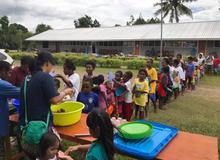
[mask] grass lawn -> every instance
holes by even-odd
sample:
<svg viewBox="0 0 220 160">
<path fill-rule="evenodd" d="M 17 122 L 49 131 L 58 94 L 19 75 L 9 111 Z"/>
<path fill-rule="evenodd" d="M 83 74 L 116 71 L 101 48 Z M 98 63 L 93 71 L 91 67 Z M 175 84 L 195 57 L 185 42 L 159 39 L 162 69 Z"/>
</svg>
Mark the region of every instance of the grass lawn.
<svg viewBox="0 0 220 160">
<path fill-rule="evenodd" d="M 187 91 L 183 96 L 179 96 L 177 100 L 172 100 L 167 106 L 169 110 L 162 111 L 160 110 L 157 114 L 153 113 L 153 107 L 150 107 L 150 113 L 148 119 L 152 121 L 158 122 L 177 127 L 178 128 L 183 131 L 211 136 L 214 136 L 220 138 L 220 97 L 219 99 L 220 91 L 220 76 L 205 76 L 202 80 L 197 87 L 195 91 Z M 96 70 L 96 74 L 102 74 L 106 75 L 110 69 L 97 68 Z M 77 67 L 76 72 L 82 76 L 84 72 L 84 67 Z M 130 158 L 122 156 L 117 155 L 116 160 L 129 160 Z M 56 67 L 56 71 L 60 73 L 62 72 L 62 67 Z M 64 144 L 66 147 L 73 143 L 65 141 Z M 218 140 L 218 149 L 220 154 L 220 140 Z M 133 72 L 136 77 L 137 71 L 133 71 Z M 110 70 L 114 73 L 116 69 L 112 69 Z"/>
</svg>

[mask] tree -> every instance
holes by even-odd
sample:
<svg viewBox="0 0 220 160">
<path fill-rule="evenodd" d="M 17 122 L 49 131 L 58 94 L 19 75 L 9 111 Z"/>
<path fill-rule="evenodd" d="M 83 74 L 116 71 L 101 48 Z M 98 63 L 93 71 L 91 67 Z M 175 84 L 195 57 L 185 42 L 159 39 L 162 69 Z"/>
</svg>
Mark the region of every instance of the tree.
<svg viewBox="0 0 220 160">
<path fill-rule="evenodd" d="M 184 5 L 183 3 L 188 2 L 197 1 L 195 0 L 165 0 L 165 1 L 161 3 L 157 3 L 153 5 L 156 6 L 161 6 L 162 4 L 162 8 L 163 18 L 167 17 L 169 13 L 169 20 L 172 24 L 173 22 L 174 18 L 177 24 L 179 21 L 179 17 L 183 15 L 189 16 L 189 17 L 193 18 L 192 12 L 191 9 Z M 161 14 L 161 8 L 157 10 L 154 14 L 157 16 L 160 14 Z"/>
<path fill-rule="evenodd" d="M 74 20 L 75 29 L 76 28 L 87 28 L 96 27 L 100 27 L 100 25 L 99 21 L 95 19 L 94 22 L 91 17 L 87 15 L 86 15 L 82 17 L 77 19 L 78 20 Z"/>
<path fill-rule="evenodd" d="M 2 16 L 4 17 L 0 17 L 0 26 L 1 24 L 0 32 L 0 48 L 6 48 L 8 47 L 7 38 L 8 31 L 9 21 L 7 16 Z"/>
<path fill-rule="evenodd" d="M 127 22 L 127 25 L 136 25 L 145 24 L 160 23 L 161 22 L 160 19 L 156 18 L 151 18 L 146 20 L 142 17 L 141 13 L 137 19 L 136 20 L 132 14 L 130 17 L 130 21 Z"/>
<path fill-rule="evenodd" d="M 46 31 L 51 29 L 53 28 L 49 25 L 43 24 L 38 24 L 35 31 L 35 34 L 38 34 Z"/>
</svg>

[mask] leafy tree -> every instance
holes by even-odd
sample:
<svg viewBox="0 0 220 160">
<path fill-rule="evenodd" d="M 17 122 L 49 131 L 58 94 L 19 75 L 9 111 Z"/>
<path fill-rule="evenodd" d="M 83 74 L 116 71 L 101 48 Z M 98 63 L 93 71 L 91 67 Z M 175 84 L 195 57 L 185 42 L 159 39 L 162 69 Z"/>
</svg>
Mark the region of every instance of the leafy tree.
<svg viewBox="0 0 220 160">
<path fill-rule="evenodd" d="M 87 15 L 86 15 L 82 17 L 77 19 L 78 20 L 74 20 L 75 29 L 76 28 L 87 28 L 96 27 L 100 27 L 100 23 L 95 18 L 94 22 L 91 17 Z"/>
<path fill-rule="evenodd" d="M 127 22 L 127 25 L 136 25 L 145 24 L 160 23 L 161 22 L 160 19 L 156 18 L 151 18 L 146 20 L 142 17 L 141 13 L 137 19 L 136 20 L 132 14 L 130 17 L 130 21 Z"/>
<path fill-rule="evenodd" d="M 53 28 L 49 25 L 43 24 L 38 24 L 35 31 L 35 34 L 38 34 L 51 29 Z"/>
<path fill-rule="evenodd" d="M 189 16 L 189 17 L 193 18 L 192 12 L 191 9 L 184 5 L 185 2 L 190 2 L 195 1 L 197 0 L 165 0 L 165 1 L 161 3 L 163 4 L 159 3 L 154 4 L 154 6 L 161 6 L 162 4 L 162 13 L 163 18 L 167 17 L 169 14 L 169 20 L 172 24 L 175 18 L 176 23 L 180 22 L 179 21 L 179 17 L 183 15 Z M 157 16 L 160 14 L 161 14 L 161 8 L 157 10 L 154 14 Z"/>
<path fill-rule="evenodd" d="M 4 17 L 0 17 L 0 27 L 1 25 L 0 30 L 0 48 L 8 48 L 8 44 L 7 41 L 8 43 L 7 39 L 8 29 L 9 21 L 7 16 L 2 16 Z"/>
</svg>

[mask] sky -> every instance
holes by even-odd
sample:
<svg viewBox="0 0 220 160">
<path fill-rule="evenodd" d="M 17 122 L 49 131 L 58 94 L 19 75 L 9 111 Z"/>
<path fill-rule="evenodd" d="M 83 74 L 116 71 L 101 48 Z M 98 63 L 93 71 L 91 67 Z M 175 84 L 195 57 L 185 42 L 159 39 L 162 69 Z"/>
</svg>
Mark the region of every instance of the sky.
<svg viewBox="0 0 220 160">
<path fill-rule="evenodd" d="M 147 19 L 153 17 L 155 17 L 154 12 L 159 8 L 153 5 L 161 0 L 0 0 L 0 16 L 4 15 L 8 16 L 11 23 L 18 23 L 23 25 L 27 27 L 30 31 L 34 31 L 37 25 L 42 23 L 49 24 L 52 28 L 57 29 L 70 28 L 74 28 L 74 20 L 80 18 L 86 14 L 99 21 L 103 27 L 114 26 L 115 24 L 126 25 L 126 22 L 130 20 L 130 14 L 137 18 L 141 14 L 143 18 Z M 204 21 L 215 20 L 220 20 L 220 0 L 198 0 L 195 2 L 185 4 L 192 9 L 193 13 L 193 20 L 189 17 L 184 16 L 180 17 L 180 22 Z M 168 22 L 168 19 L 165 19 L 165 22 Z"/>
</svg>

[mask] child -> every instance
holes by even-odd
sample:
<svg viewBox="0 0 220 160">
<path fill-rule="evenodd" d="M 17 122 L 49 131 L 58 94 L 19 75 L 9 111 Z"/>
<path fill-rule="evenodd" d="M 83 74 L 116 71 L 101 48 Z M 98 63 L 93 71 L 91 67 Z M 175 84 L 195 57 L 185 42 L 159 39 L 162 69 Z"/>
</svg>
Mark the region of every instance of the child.
<svg viewBox="0 0 220 160">
<path fill-rule="evenodd" d="M 146 69 L 148 74 L 149 80 L 150 89 L 149 94 L 149 98 L 147 99 L 150 99 L 152 102 L 154 106 L 154 110 L 155 114 L 157 112 L 156 99 L 156 81 L 158 80 L 157 73 L 156 69 L 152 67 L 153 65 L 153 59 L 148 59 L 147 62 L 147 69 Z M 148 107 L 149 102 L 149 100 L 147 106 Z M 147 107 L 147 110 L 149 109 Z"/>
<path fill-rule="evenodd" d="M 131 80 L 133 76 L 133 75 L 131 71 L 127 71 L 124 76 L 123 78 L 124 84 L 126 88 L 125 98 L 125 102 L 123 107 L 122 110 L 123 114 L 123 118 L 124 118 L 128 121 L 130 121 L 131 117 L 133 113 L 132 104 L 133 106 L 132 91 L 132 85 Z"/>
<path fill-rule="evenodd" d="M 109 107 L 107 106 L 114 104 L 115 100 L 113 90 L 112 90 L 113 88 L 112 81 L 108 81 L 110 80 L 107 81 L 103 84 L 99 85 L 99 95 L 98 93 L 99 99 L 99 107 L 103 109 L 105 109 Z"/>
<path fill-rule="evenodd" d="M 39 144 L 39 158 L 36 159 L 39 160 L 56 160 L 60 159 L 73 160 L 70 156 L 65 155 L 62 151 L 59 151 L 60 146 L 60 142 L 59 138 L 53 133 L 50 132 L 46 133 L 42 136 L 42 137 Z"/>
<path fill-rule="evenodd" d="M 94 72 L 96 65 L 93 61 L 88 61 L 88 63 L 87 61 L 85 65 L 86 71 L 86 72 L 83 77 L 83 81 L 86 80 L 91 80 L 94 76 L 93 72 Z"/>
<path fill-rule="evenodd" d="M 173 74 L 174 81 L 173 85 L 174 95 L 175 100 L 179 94 L 179 92 L 181 89 L 181 80 L 182 82 L 184 78 L 185 80 L 185 75 L 184 75 L 182 67 L 179 66 L 179 62 L 176 58 L 174 61 L 174 73 L 176 74 Z"/>
<path fill-rule="evenodd" d="M 158 92 L 159 100 L 159 109 L 167 109 L 164 106 L 166 101 L 167 93 L 166 89 L 167 90 L 168 89 L 167 85 L 168 85 L 169 67 L 168 66 L 164 66 L 166 67 L 163 67 L 159 76 Z"/>
<path fill-rule="evenodd" d="M 115 92 L 117 88 L 118 88 L 119 86 L 120 88 L 123 83 L 123 78 L 122 80 L 123 74 L 123 72 L 121 71 L 116 71 L 115 74 L 115 78 L 113 80 L 114 84 L 113 85 Z M 117 96 L 116 98 L 117 106 L 117 110 L 116 112 L 118 113 L 115 113 L 120 115 L 118 116 L 122 116 L 122 108 L 125 98 L 123 93 L 121 96 Z"/>
<path fill-rule="evenodd" d="M 71 101 L 76 101 L 80 88 L 80 76 L 76 73 L 74 72 L 76 69 L 75 65 L 73 61 L 69 59 L 66 59 L 63 67 L 63 70 L 64 74 L 68 77 L 65 77 L 59 74 L 56 75 L 56 77 L 60 77 L 64 82 L 65 84 L 65 88 L 69 87 L 73 89 L 75 92 L 73 96 L 71 97 Z"/>
<path fill-rule="evenodd" d="M 89 128 L 90 135 L 97 139 L 90 145 L 80 145 L 69 147 L 67 151 L 64 153 L 68 154 L 74 151 L 83 151 L 88 150 L 86 157 L 86 160 L 113 160 L 114 156 L 113 136 L 113 126 L 110 119 L 108 115 L 105 111 L 96 109 L 95 109 L 91 112 L 90 112 L 87 118 L 86 123 Z"/>
<path fill-rule="evenodd" d="M 86 80 L 88 81 L 83 81 L 82 88 L 81 92 L 78 94 L 77 101 L 82 102 L 85 106 L 82 112 L 84 113 L 88 113 L 94 108 L 99 106 L 99 102 L 98 95 L 96 93 L 92 92 L 92 86 L 91 81 L 90 81 Z"/>
<path fill-rule="evenodd" d="M 192 84 L 194 72 L 195 70 L 195 65 L 193 63 L 193 57 L 189 56 L 191 57 L 188 57 L 188 61 L 186 75 L 187 82 L 188 88 L 189 91 L 190 89 L 193 90 L 193 84 Z"/>
<path fill-rule="evenodd" d="M 149 88 L 148 84 L 146 80 L 147 75 L 147 71 L 144 69 L 140 69 L 138 73 L 138 78 L 135 80 L 133 90 L 134 97 L 135 109 L 135 116 L 136 120 L 139 112 L 139 119 L 144 119 L 144 109 L 146 104 L 148 100 L 147 97 L 148 92 L 149 94 Z"/>
</svg>

